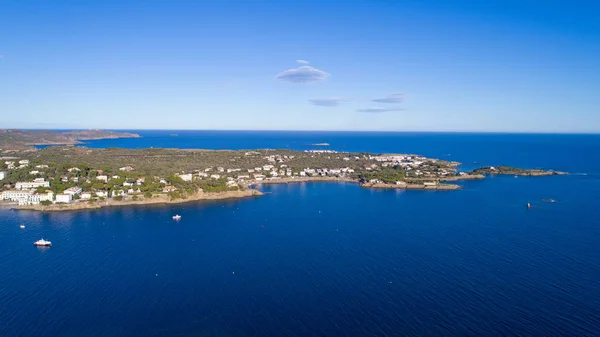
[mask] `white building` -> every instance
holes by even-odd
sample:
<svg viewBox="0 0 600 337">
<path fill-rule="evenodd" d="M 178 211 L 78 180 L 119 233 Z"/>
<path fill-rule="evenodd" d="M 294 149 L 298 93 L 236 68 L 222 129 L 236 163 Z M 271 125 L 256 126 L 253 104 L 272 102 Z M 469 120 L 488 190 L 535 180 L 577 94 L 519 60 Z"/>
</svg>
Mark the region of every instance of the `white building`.
<svg viewBox="0 0 600 337">
<path fill-rule="evenodd" d="M 43 201 L 52 201 L 54 198 L 54 193 L 50 191 L 46 192 L 48 193 L 42 194 L 32 194 L 28 199 L 28 204 L 39 204 Z"/>
<path fill-rule="evenodd" d="M 108 192 L 104 191 L 96 191 L 95 193 L 97 197 L 104 197 L 104 198 L 108 197 Z"/>
<path fill-rule="evenodd" d="M 6 172 L 2 171 L 0 171 L 0 180 L 6 179 L 5 178 L 6 176 Z"/>
<path fill-rule="evenodd" d="M 123 171 L 130 172 L 134 170 L 134 168 L 130 166 L 125 166 L 127 167 L 122 167 L 118 169 L 121 171 Z"/>
<path fill-rule="evenodd" d="M 87 200 L 91 199 L 92 195 L 92 194 L 88 192 L 83 192 L 85 193 L 81 193 L 81 199 L 86 200 Z"/>
<path fill-rule="evenodd" d="M 210 176 L 210 178 L 217 179 L 221 178 L 220 177 L 220 175 L 216 174 L 214 174 Z"/>
<path fill-rule="evenodd" d="M 10 191 L 6 191 L 2 192 L 1 199 L 6 200 L 17 201 L 21 205 L 33 205 L 40 204 L 40 202 L 45 200 L 52 201 L 53 199 L 53 192 L 49 191 L 48 193 L 42 194 L 34 194 L 33 191 L 25 191 L 14 190 Z"/>
<path fill-rule="evenodd" d="M 8 191 L 3 191 L 1 195 L 2 200 L 5 200 L 18 201 L 21 199 L 26 199 L 31 195 L 34 193 L 31 191 L 11 190 Z"/>
<path fill-rule="evenodd" d="M 15 187 L 17 190 L 21 190 L 34 189 L 40 187 L 48 187 L 50 186 L 50 182 L 46 181 L 45 182 L 43 178 L 40 178 L 36 179 L 32 182 L 17 182 Z"/>
<path fill-rule="evenodd" d="M 180 178 L 185 181 L 192 181 L 192 174 L 190 173 L 188 174 L 184 174 L 180 175 Z"/>
<path fill-rule="evenodd" d="M 237 186 L 237 183 L 234 181 L 227 181 L 227 183 L 226 183 L 228 187 L 232 187 Z"/>
<path fill-rule="evenodd" d="M 55 203 L 70 203 L 72 200 L 72 195 L 70 194 L 57 194 L 56 197 Z"/>
<path fill-rule="evenodd" d="M 82 192 L 82 188 L 80 187 L 71 187 L 67 189 L 62 193 L 66 194 L 70 194 L 72 197 L 75 194 L 80 194 Z"/>
<path fill-rule="evenodd" d="M 19 164 L 23 165 L 27 165 L 29 164 L 29 160 L 21 160 L 20 159 Z"/>
<path fill-rule="evenodd" d="M 105 181 L 103 182 L 108 182 L 108 176 L 104 175 L 99 175 L 95 178 L 98 180 Z"/>
</svg>

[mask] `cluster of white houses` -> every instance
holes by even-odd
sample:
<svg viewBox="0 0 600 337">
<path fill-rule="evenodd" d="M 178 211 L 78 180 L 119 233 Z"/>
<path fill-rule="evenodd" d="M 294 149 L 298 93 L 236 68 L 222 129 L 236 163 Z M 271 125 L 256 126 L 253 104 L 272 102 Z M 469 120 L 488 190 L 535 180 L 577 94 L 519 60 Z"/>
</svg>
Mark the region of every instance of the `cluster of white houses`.
<svg viewBox="0 0 600 337">
<path fill-rule="evenodd" d="M 435 163 L 437 160 L 420 156 L 408 155 L 379 155 L 377 156 L 369 156 L 368 159 L 379 162 L 382 167 L 395 166 L 401 166 L 405 171 L 406 169 L 408 175 L 431 177 L 436 176 L 445 176 L 451 174 L 455 174 L 456 170 L 450 167 L 434 167 L 426 165 L 432 162 Z M 373 165 L 375 169 L 377 165 Z M 370 171 L 370 168 L 366 169 Z"/>
<path fill-rule="evenodd" d="M 54 193 L 50 191 L 42 194 L 38 194 L 31 190 L 23 191 L 25 190 L 10 190 L 8 191 L 3 191 L 1 195 L 1 200 L 9 200 L 13 201 L 18 202 L 19 205 L 26 205 L 39 204 L 43 201 L 54 201 Z"/>
<path fill-rule="evenodd" d="M 34 205 L 39 204 L 44 201 L 49 201 L 55 203 L 69 203 L 73 201 L 76 195 L 81 199 L 88 200 L 97 197 L 105 198 L 109 197 L 109 193 L 105 191 L 87 192 L 83 192 L 81 187 L 71 187 L 56 195 L 51 191 L 48 190 L 43 193 L 36 193 L 35 191 L 40 188 L 49 188 L 51 183 L 43 178 L 36 178 L 32 181 L 24 182 L 17 182 L 12 190 L 3 191 L 0 195 L 0 200 L 8 200 L 16 202 L 20 205 Z M 123 182 L 123 190 L 112 191 L 111 197 L 122 196 L 126 194 L 142 193 L 139 188 L 135 189 L 132 187 L 142 184 L 145 178 L 140 178 L 133 182 Z M 21 169 L 29 166 L 29 160 L 21 160 L 17 161 L 5 161 L 8 170 Z M 49 168 L 48 164 L 35 165 L 35 170 L 29 171 L 29 174 L 34 175 L 42 174 L 41 169 Z M 60 181 L 65 182 L 71 181 L 79 183 L 79 177 L 74 177 L 62 176 Z M 109 176 L 100 174 L 94 178 L 106 183 L 111 179 Z M 120 171 L 131 172 L 134 168 L 129 166 L 119 168 Z M 0 171 L 0 181 L 5 179 L 7 175 L 5 171 Z M 67 169 L 67 172 L 72 173 L 82 169 L 75 167 Z M 112 178 L 119 178 L 119 176 L 112 176 Z"/>
<path fill-rule="evenodd" d="M 234 173 L 235 177 L 226 177 L 228 186 L 234 186 L 240 183 L 245 183 L 252 180 L 257 181 L 280 179 L 286 177 L 292 177 L 296 176 L 305 177 L 330 176 L 343 177 L 355 172 L 354 169 L 348 167 L 332 169 L 324 168 L 320 169 L 306 168 L 299 171 L 294 171 L 285 164 L 281 164 L 278 166 L 270 164 L 244 170 L 238 168 L 232 169 L 225 169 L 221 167 L 216 168 L 217 173 L 211 174 L 214 168 L 210 167 L 202 170 L 196 170 L 198 179 L 208 178 L 211 179 L 219 179 L 226 176 L 220 173 Z M 292 159 L 294 156 L 289 156 L 272 155 L 264 158 L 271 162 L 283 162 L 287 159 Z M 178 175 L 185 181 L 190 181 L 195 177 L 192 173 Z"/>
<path fill-rule="evenodd" d="M 55 196 L 53 192 L 48 190 L 43 193 L 37 193 L 34 191 L 38 188 L 50 187 L 50 183 L 42 178 L 37 178 L 30 182 L 17 182 L 15 185 L 16 189 L 14 190 L 3 191 L 0 197 L 1 200 L 8 200 L 16 202 L 20 205 L 37 205 L 44 201 L 47 201 L 55 203 L 70 203 L 73 199 L 73 195 L 77 194 L 81 194 L 82 190 L 80 187 L 72 187 L 67 189 L 62 193 Z"/>
</svg>

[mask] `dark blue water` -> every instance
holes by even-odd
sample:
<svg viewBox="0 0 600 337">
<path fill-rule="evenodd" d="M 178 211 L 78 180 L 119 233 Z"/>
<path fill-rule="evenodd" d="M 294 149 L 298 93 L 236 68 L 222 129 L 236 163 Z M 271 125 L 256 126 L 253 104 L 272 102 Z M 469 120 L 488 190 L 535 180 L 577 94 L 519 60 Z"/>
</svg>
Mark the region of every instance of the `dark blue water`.
<svg viewBox="0 0 600 337">
<path fill-rule="evenodd" d="M 458 191 L 380 191 L 361 188 L 353 184 L 319 183 L 261 187 L 272 193 L 253 199 L 156 207 L 119 208 L 85 212 L 49 214 L 0 210 L 0 336 L 47 334 L 49 335 L 214 336 L 391 336 L 511 336 L 596 336 L 600 334 L 600 206 L 600 180 L 599 137 L 589 136 L 566 136 L 559 144 L 539 138 L 519 143 L 519 139 L 505 139 L 502 144 L 514 144 L 512 160 L 533 168 L 551 166 L 590 174 L 531 178 L 498 177 L 465 183 L 465 188 Z M 491 143 L 480 139 L 469 146 L 450 149 L 449 153 L 473 158 Z M 53 241 L 54 246 L 44 250 L 33 247 L 32 242 L 42 237 Z M 372 147 L 371 151 L 433 153 L 440 150 L 414 151 Z M 510 159 L 508 150 L 499 144 L 497 152 Z M 184 217 L 175 224 L 170 217 L 177 212 Z M 546 198 L 557 199 L 557 203 L 543 203 Z M 524 203 L 531 202 L 535 208 L 525 209 Z M 553 146 L 563 152 L 551 155 Z M 493 153 L 485 152 L 486 158 L 494 159 Z"/>
<path fill-rule="evenodd" d="M 168 131 L 128 130 L 140 134 L 143 138 L 85 141 L 85 146 L 96 148 L 118 147 L 127 148 L 145 148 L 152 147 L 175 148 L 228 149 L 259 149 L 263 148 L 303 150 L 312 149 L 330 149 L 340 151 L 388 153 L 415 153 L 443 159 L 459 161 L 467 165 L 510 165 L 535 168 L 550 168 L 575 172 L 579 170 L 600 172 L 600 162 L 592 157 L 600 147 L 600 135 L 548 134 L 443 133 L 391 132 L 356 132 L 270 131 Z M 328 143 L 330 147 L 316 147 L 311 144 Z"/>
</svg>

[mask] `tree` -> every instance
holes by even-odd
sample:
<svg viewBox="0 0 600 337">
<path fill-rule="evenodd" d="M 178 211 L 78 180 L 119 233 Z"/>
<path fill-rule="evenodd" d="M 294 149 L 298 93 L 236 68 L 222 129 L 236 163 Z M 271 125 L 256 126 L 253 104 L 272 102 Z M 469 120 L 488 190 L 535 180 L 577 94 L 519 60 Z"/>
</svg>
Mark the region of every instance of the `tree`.
<svg viewBox="0 0 600 337">
<path fill-rule="evenodd" d="M 44 206 L 48 206 L 52 204 L 53 203 L 49 200 L 42 200 L 44 201 L 40 201 L 40 204 Z"/>
</svg>

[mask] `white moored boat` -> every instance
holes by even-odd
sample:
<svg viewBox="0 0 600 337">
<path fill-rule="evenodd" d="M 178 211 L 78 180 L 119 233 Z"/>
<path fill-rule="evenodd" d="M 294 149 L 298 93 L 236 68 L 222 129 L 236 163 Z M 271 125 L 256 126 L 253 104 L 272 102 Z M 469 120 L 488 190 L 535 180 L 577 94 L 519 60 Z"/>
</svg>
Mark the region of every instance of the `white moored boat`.
<svg viewBox="0 0 600 337">
<path fill-rule="evenodd" d="M 39 240 L 35 242 L 34 241 L 34 245 L 39 246 L 51 246 L 51 242 L 49 241 L 43 240 L 45 239 L 41 239 Z"/>
<path fill-rule="evenodd" d="M 180 220 L 181 218 L 181 216 L 179 215 L 174 215 L 172 218 L 175 220 Z"/>
</svg>

